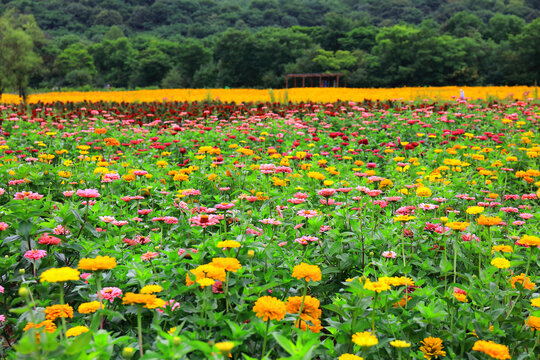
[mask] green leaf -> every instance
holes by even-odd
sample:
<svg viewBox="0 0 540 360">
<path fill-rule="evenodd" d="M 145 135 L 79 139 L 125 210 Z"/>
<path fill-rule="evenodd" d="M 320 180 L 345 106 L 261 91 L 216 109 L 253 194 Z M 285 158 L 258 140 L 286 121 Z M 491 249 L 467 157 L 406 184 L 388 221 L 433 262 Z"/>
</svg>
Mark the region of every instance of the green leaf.
<svg viewBox="0 0 540 360">
<path fill-rule="evenodd" d="M 290 355 L 294 355 L 298 352 L 294 344 L 288 339 L 284 336 L 280 334 L 276 333 L 272 333 L 272 335 L 280 345 L 283 349 L 285 349 Z"/>
</svg>

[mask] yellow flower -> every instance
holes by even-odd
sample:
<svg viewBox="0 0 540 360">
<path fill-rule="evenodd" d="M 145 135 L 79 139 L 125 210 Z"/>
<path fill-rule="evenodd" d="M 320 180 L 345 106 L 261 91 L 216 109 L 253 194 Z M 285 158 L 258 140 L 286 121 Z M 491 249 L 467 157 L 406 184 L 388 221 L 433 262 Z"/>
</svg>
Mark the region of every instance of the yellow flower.
<svg viewBox="0 0 540 360">
<path fill-rule="evenodd" d="M 511 279 L 512 288 L 515 288 L 515 283 L 517 282 L 521 284 L 526 289 L 530 290 L 534 290 L 535 287 L 535 283 L 530 281 L 530 277 L 525 278 L 525 274 L 521 273 L 520 275 L 514 276 Z"/>
<path fill-rule="evenodd" d="M 85 326 L 76 326 L 66 331 L 66 337 L 71 337 L 80 335 L 89 331 L 89 329 Z"/>
<path fill-rule="evenodd" d="M 406 222 L 414 220 L 416 218 L 415 216 L 405 215 L 399 215 L 393 218 L 395 222 Z"/>
<path fill-rule="evenodd" d="M 358 332 L 352 335 L 352 341 L 359 346 L 364 347 L 370 347 L 378 344 L 378 340 L 376 336 L 370 332 Z"/>
<path fill-rule="evenodd" d="M 481 216 L 477 219 L 477 223 L 480 225 L 488 226 L 492 226 L 500 224 L 502 221 L 503 220 L 499 217 L 487 217 L 483 215 L 479 215 Z"/>
<path fill-rule="evenodd" d="M 239 261 L 235 258 L 213 258 L 211 264 L 215 266 L 223 269 L 227 271 L 235 272 L 242 267 Z"/>
<path fill-rule="evenodd" d="M 419 348 L 424 354 L 425 359 L 438 358 L 439 356 L 444 357 L 446 353 L 443 349 L 443 343 L 442 339 L 438 338 L 428 337 L 422 341 L 423 346 Z"/>
<path fill-rule="evenodd" d="M 500 258 L 495 258 L 491 261 L 491 265 L 492 265 L 500 269 L 505 269 L 510 267 L 510 263 L 507 259 L 498 257 Z"/>
<path fill-rule="evenodd" d="M 66 305 L 61 305 L 57 304 L 55 305 L 49 306 L 44 309 L 44 312 L 46 316 L 46 319 L 49 320 L 53 321 L 57 319 L 58 318 L 73 318 L 73 309 L 70 305 L 64 304 Z"/>
<path fill-rule="evenodd" d="M 531 331 L 539 331 L 540 329 L 540 317 L 534 316 L 532 315 L 527 319 L 526 324 L 527 325 L 530 327 Z"/>
<path fill-rule="evenodd" d="M 301 305 L 302 309 L 301 317 L 310 317 L 314 319 L 318 319 L 322 313 L 321 309 L 319 308 L 320 302 L 317 298 L 307 295 L 305 298 L 298 296 L 289 297 L 287 300 L 286 307 L 288 313 L 296 315 L 299 313 Z M 303 300 L 303 305 L 301 304 Z"/>
<path fill-rule="evenodd" d="M 527 235 L 523 235 L 523 237 L 518 241 L 522 244 L 524 244 L 532 247 L 536 246 L 540 246 L 540 237 Z"/>
<path fill-rule="evenodd" d="M 306 263 L 301 263 L 301 264 L 294 266 L 292 276 L 298 279 L 303 279 L 307 282 L 312 281 L 320 281 L 322 277 L 321 271 L 319 267 L 315 265 L 310 265 Z"/>
<path fill-rule="evenodd" d="M 511 358 L 508 347 L 504 345 L 498 344 L 491 341 L 477 340 L 471 350 L 483 352 L 491 357 L 500 360 L 512 359 Z"/>
<path fill-rule="evenodd" d="M 159 285 L 146 285 L 141 289 L 140 293 L 145 294 L 150 294 L 160 292 L 164 289 Z"/>
<path fill-rule="evenodd" d="M 432 195 L 432 191 L 429 188 L 422 186 L 418 188 L 417 187 L 416 194 L 417 196 L 424 197 L 429 197 Z"/>
<path fill-rule="evenodd" d="M 453 230 L 458 231 L 462 231 L 466 229 L 470 224 L 467 222 L 450 222 L 445 225 L 447 226 Z"/>
<path fill-rule="evenodd" d="M 404 348 L 412 346 L 410 345 L 412 344 L 402 340 L 395 340 L 390 342 L 390 345 L 397 348 Z"/>
<path fill-rule="evenodd" d="M 242 245 L 238 242 L 233 240 L 224 240 L 226 241 L 221 241 L 217 243 L 217 247 L 222 248 L 237 248 L 241 246 Z"/>
<path fill-rule="evenodd" d="M 231 351 L 234 347 L 236 345 L 232 342 L 219 342 L 214 344 L 217 349 L 223 354 L 225 355 L 229 355 Z"/>
<path fill-rule="evenodd" d="M 196 281 L 201 287 L 202 288 L 206 287 L 211 286 L 215 283 L 215 280 L 208 278 L 200 278 L 202 279 L 197 279 Z"/>
<path fill-rule="evenodd" d="M 483 212 L 484 211 L 484 207 L 477 206 L 473 206 L 471 207 L 470 207 L 466 210 L 467 214 L 478 214 Z"/>
<path fill-rule="evenodd" d="M 492 253 L 496 251 L 499 252 L 506 252 L 511 253 L 513 252 L 513 248 L 511 246 L 507 245 L 496 245 L 492 247 Z"/>
<path fill-rule="evenodd" d="M 32 328 L 39 329 L 44 326 L 44 331 L 51 333 L 55 332 L 57 328 L 55 323 L 53 321 L 49 320 L 48 320 L 43 321 L 43 322 L 35 324 L 29 321 L 23 329 L 23 331 L 26 331 Z"/>
<path fill-rule="evenodd" d="M 80 304 L 78 308 L 78 312 L 84 314 L 93 313 L 97 311 L 100 307 L 100 303 L 98 301 L 94 301 L 92 302 L 88 302 Z"/>
<path fill-rule="evenodd" d="M 61 268 L 52 268 L 42 273 L 40 277 L 40 283 L 45 281 L 50 282 L 63 282 L 71 280 L 75 281 L 79 279 L 80 272 L 75 269 L 67 267 L 63 267 Z"/>
<path fill-rule="evenodd" d="M 368 279 L 364 284 L 363 288 L 368 290 L 375 291 L 378 293 L 392 289 L 391 288 L 391 287 L 387 282 L 383 281 L 372 282 Z"/>
<path fill-rule="evenodd" d="M 82 258 L 79 262 L 78 269 L 92 271 L 96 271 L 114 269 L 117 265 L 115 257 L 103 256 L 98 256 L 94 259 L 88 258 Z"/>
<path fill-rule="evenodd" d="M 338 359 L 339 360 L 363 360 L 365 359 L 361 357 L 353 354 L 345 353 L 346 354 L 342 354 Z"/>
<path fill-rule="evenodd" d="M 531 306 L 536 307 L 540 307 L 540 296 L 539 298 L 531 299 Z"/>
<path fill-rule="evenodd" d="M 454 292 L 453 294 L 456 299 L 461 302 L 468 302 L 468 300 L 466 296 L 466 294 L 460 293 L 458 293 Z"/>
<path fill-rule="evenodd" d="M 286 307 L 285 303 L 278 299 L 270 296 L 265 296 L 258 298 L 252 310 L 256 313 L 256 316 L 261 318 L 265 321 L 270 320 L 281 320 L 285 317 L 286 311 Z"/>
</svg>

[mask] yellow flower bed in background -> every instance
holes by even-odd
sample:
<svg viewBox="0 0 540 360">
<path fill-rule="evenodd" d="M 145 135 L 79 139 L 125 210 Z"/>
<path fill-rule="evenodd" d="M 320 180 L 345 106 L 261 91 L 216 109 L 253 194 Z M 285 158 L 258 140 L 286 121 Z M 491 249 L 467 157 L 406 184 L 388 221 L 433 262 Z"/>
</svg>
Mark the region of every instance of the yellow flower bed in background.
<svg viewBox="0 0 540 360">
<path fill-rule="evenodd" d="M 217 100 L 225 102 L 233 102 L 268 101 L 283 102 L 287 101 L 296 102 L 308 101 L 319 102 L 334 102 L 338 100 L 363 101 L 367 99 L 372 100 L 451 100 L 460 96 L 460 90 L 462 88 L 467 99 L 516 99 L 525 100 L 529 98 L 538 98 L 537 88 L 524 86 L 482 87 L 465 87 L 449 86 L 447 87 L 373 88 L 298 88 L 269 90 L 247 89 L 170 89 L 126 91 L 72 92 L 53 92 L 30 95 L 28 99 L 29 103 L 63 101 L 79 102 L 88 101 L 143 102 L 192 101 Z M 0 102 L 5 103 L 19 103 L 19 96 L 4 93 Z"/>
</svg>

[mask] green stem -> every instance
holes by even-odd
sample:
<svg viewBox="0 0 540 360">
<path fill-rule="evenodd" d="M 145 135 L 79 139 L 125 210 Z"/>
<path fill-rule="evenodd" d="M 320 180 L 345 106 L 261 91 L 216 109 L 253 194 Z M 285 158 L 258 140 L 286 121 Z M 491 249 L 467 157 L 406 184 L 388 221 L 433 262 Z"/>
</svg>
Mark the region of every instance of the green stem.
<svg viewBox="0 0 540 360">
<path fill-rule="evenodd" d="M 230 311 L 229 310 L 229 305 L 228 292 L 229 276 L 230 272 L 228 271 L 227 270 L 226 276 L 226 280 L 224 292 L 225 297 L 226 301 L 226 312 Z"/>
<path fill-rule="evenodd" d="M 64 305 L 64 282 L 60 282 L 60 304 L 63 305 Z M 63 336 L 65 336 L 66 330 L 65 316 L 61 316 L 62 330 Z"/>
<path fill-rule="evenodd" d="M 270 319 L 268 319 L 267 322 L 264 338 L 263 345 L 261 353 L 261 360 L 264 358 L 264 355 L 267 343 L 267 337 L 270 325 Z"/>
<path fill-rule="evenodd" d="M 142 310 L 141 305 L 138 305 L 137 321 L 138 331 L 139 350 L 141 358 L 143 355 L 143 349 L 142 330 L 142 313 L 141 315 Z"/>
<path fill-rule="evenodd" d="M 454 285 L 456 282 L 456 278 L 457 274 L 456 270 L 457 260 L 457 249 L 458 247 L 457 240 L 458 239 L 454 240 L 454 247 L 453 247 L 454 252 L 453 269 L 454 275 L 453 280 Z"/>
<path fill-rule="evenodd" d="M 303 295 L 299 311 L 297 318 L 297 327 L 300 328 L 300 324 L 302 311 L 303 309 L 306 296 L 307 292 L 307 281 L 305 281 L 305 287 L 304 285 Z"/>
<path fill-rule="evenodd" d="M 494 292 L 491 305 L 491 311 L 493 311 L 494 306 L 497 292 Z M 501 275 L 503 270 L 499 269 L 499 273 L 497 279 L 497 287 L 499 286 Z"/>
<path fill-rule="evenodd" d="M 372 305 L 372 333 L 375 334 L 375 310 L 378 294 L 379 293 L 375 292 L 375 296 Z"/>
</svg>

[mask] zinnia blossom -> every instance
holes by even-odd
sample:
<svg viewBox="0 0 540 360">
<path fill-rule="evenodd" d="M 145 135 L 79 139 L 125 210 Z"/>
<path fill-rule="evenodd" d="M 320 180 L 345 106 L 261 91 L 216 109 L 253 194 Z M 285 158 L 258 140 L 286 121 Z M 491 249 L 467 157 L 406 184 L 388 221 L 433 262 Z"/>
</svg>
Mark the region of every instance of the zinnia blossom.
<svg viewBox="0 0 540 360">
<path fill-rule="evenodd" d="M 294 266 L 292 276 L 298 279 L 303 279 L 307 282 L 312 281 L 320 281 L 322 277 L 321 271 L 319 267 L 315 265 L 310 265 L 306 263 L 301 263 L 301 264 Z"/>
<path fill-rule="evenodd" d="M 40 283 L 45 281 L 50 282 L 63 282 L 71 280 L 75 281 L 79 279 L 80 272 L 78 270 L 68 267 L 63 267 L 61 268 L 52 268 L 42 273 L 40 277 Z"/>
<path fill-rule="evenodd" d="M 491 266 L 492 265 L 500 269 L 505 269 L 510 267 L 510 263 L 507 259 L 499 257 L 498 258 L 494 258 L 491 262 Z"/>
<path fill-rule="evenodd" d="M 49 306 L 44 309 L 44 311 L 47 320 L 55 321 L 58 318 L 73 318 L 73 309 L 70 305 L 64 304 L 66 305 L 60 305 L 58 304 L 56 305 Z"/>
<path fill-rule="evenodd" d="M 92 271 L 97 271 L 113 269 L 117 266 L 116 260 L 114 257 L 104 256 L 98 256 L 94 259 L 90 258 L 82 258 L 79 262 L 78 269 Z"/>
<path fill-rule="evenodd" d="M 83 189 L 85 190 L 79 189 L 76 193 L 77 196 L 85 198 L 96 198 L 100 197 L 98 190 L 94 189 Z"/>
<path fill-rule="evenodd" d="M 286 307 L 285 303 L 278 299 L 270 296 L 265 296 L 258 298 L 253 308 L 254 313 L 255 312 L 256 316 L 261 318 L 265 321 L 270 320 L 281 320 L 285 317 L 286 311 Z"/>
<path fill-rule="evenodd" d="M 152 285 L 147 285 L 142 288 L 140 292 L 140 293 L 145 294 L 150 294 L 160 292 L 164 289 L 159 285 L 150 284 Z"/>
<path fill-rule="evenodd" d="M 24 255 L 24 257 L 30 260 L 38 260 L 46 256 L 47 254 L 48 253 L 44 250 L 28 250 Z"/>
<path fill-rule="evenodd" d="M 347 353 L 343 354 L 337 359 L 340 360 L 363 360 L 365 359 L 361 357 L 353 354 Z"/>
<path fill-rule="evenodd" d="M 424 353 L 424 357 L 427 359 L 443 357 L 447 354 L 443 349 L 443 341 L 439 338 L 429 337 L 420 342 L 424 345 L 419 349 Z"/>
<path fill-rule="evenodd" d="M 230 258 L 226 257 L 228 258 L 213 258 L 211 264 L 215 266 L 223 269 L 227 271 L 235 272 L 242 267 L 239 261 L 235 258 Z"/>
<path fill-rule="evenodd" d="M 378 344 L 378 340 L 376 336 L 370 332 L 365 332 L 360 333 L 360 332 L 355 333 L 352 337 L 352 341 L 359 346 L 364 347 L 370 347 Z"/>
<path fill-rule="evenodd" d="M 498 344 L 492 341 L 477 340 L 471 350 L 482 352 L 486 354 L 495 359 L 502 360 L 511 359 L 508 347 L 504 345 Z"/>
<path fill-rule="evenodd" d="M 526 325 L 530 327 L 531 331 L 540 331 L 540 317 L 530 315 L 526 322 Z"/>
<path fill-rule="evenodd" d="M 93 313 L 97 311 L 100 307 L 100 303 L 98 301 L 94 301 L 92 302 L 88 302 L 80 304 L 77 310 L 79 313 L 86 314 Z"/>
<path fill-rule="evenodd" d="M 85 326 L 75 326 L 66 331 L 66 337 L 72 337 L 80 335 L 89 331 L 89 329 Z"/>
</svg>

